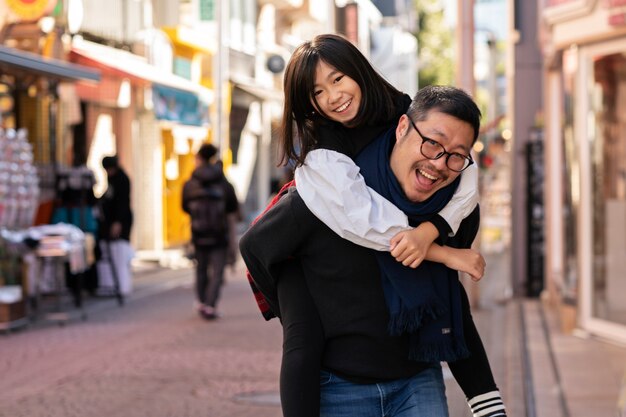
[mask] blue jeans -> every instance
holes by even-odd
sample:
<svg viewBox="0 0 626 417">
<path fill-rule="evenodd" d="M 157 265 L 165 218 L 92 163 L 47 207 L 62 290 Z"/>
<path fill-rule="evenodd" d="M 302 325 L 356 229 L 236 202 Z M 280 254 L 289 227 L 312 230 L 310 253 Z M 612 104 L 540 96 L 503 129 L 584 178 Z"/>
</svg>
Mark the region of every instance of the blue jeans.
<svg viewBox="0 0 626 417">
<path fill-rule="evenodd" d="M 321 390 L 321 408 L 320 417 L 448 417 L 448 411 L 441 365 L 437 364 L 409 378 L 371 384 L 359 384 L 348 381 L 322 369 L 320 376 Z"/>
</svg>

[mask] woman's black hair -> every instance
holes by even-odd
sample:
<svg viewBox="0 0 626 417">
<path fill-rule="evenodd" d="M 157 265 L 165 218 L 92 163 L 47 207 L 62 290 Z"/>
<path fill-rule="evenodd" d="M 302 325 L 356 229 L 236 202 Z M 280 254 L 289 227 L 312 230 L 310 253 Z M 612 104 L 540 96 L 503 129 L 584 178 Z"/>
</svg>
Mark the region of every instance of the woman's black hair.
<svg viewBox="0 0 626 417">
<path fill-rule="evenodd" d="M 302 165 L 307 154 L 316 147 L 315 129 L 318 123 L 322 122 L 324 115 L 320 114 L 315 105 L 314 90 L 316 69 L 320 59 L 343 74 L 353 79 L 361 89 L 361 103 L 356 116 L 347 127 L 355 127 L 389 121 L 396 113 L 395 104 L 403 94 L 383 78 L 373 67 L 364 55 L 348 40 L 340 36 L 332 34 L 317 35 L 311 40 L 300 45 L 293 53 L 285 69 L 284 82 L 284 109 L 281 131 L 282 164 L 293 160 L 298 165 Z"/>
</svg>

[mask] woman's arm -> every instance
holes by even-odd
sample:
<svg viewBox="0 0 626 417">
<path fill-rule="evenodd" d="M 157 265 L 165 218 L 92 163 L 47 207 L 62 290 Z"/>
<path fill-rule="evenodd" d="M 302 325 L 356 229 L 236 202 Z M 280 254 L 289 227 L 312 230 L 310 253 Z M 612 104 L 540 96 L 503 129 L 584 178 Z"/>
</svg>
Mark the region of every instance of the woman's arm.
<svg viewBox="0 0 626 417">
<path fill-rule="evenodd" d="M 439 230 L 427 221 L 414 230 L 409 226 L 407 216 L 395 206 L 375 191 L 367 186 L 354 161 L 341 153 L 324 149 L 317 149 L 308 154 L 304 165 L 295 170 L 296 185 L 300 195 L 312 213 L 340 236 L 358 245 L 381 251 L 390 251 L 397 261 L 414 268 L 418 266 L 426 255 L 428 248 L 439 235 Z M 468 181 L 463 179 L 452 200 L 443 210 L 452 223 L 449 228 L 455 233 L 463 217 L 459 219 L 459 215 L 467 215 L 476 205 L 477 195 L 476 188 L 471 185 L 475 181 L 470 174 Z"/>
<path fill-rule="evenodd" d="M 311 212 L 338 235 L 358 245 L 381 251 L 388 251 L 391 238 L 399 232 L 410 229 L 406 215 L 394 205 L 366 185 L 358 166 L 347 156 L 337 152 L 324 149 L 318 149 L 308 153 L 304 165 L 295 170 L 296 186 L 301 197 Z"/>
<path fill-rule="evenodd" d="M 451 200 L 438 214 L 443 218 L 450 227 L 452 232 L 451 236 L 456 234 L 462 221 L 476 208 L 479 199 L 478 188 L 478 169 L 476 164 L 472 164 L 462 173 L 460 183 Z"/>
<path fill-rule="evenodd" d="M 446 265 L 448 268 L 469 274 L 473 281 L 478 281 L 483 277 L 486 263 L 482 255 L 477 251 L 470 249 L 459 249 L 433 244 L 429 249 L 425 259 Z"/>
</svg>

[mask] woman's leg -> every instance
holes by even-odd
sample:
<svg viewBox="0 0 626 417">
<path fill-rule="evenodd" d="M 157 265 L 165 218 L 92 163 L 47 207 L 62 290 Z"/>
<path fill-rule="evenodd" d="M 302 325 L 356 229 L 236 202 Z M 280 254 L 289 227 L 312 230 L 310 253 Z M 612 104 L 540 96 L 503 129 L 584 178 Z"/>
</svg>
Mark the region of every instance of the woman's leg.
<svg viewBox="0 0 626 417">
<path fill-rule="evenodd" d="M 481 339 L 472 317 L 468 298 L 465 289 L 461 285 L 461 295 L 463 322 L 463 331 L 467 346 L 470 352 L 470 356 L 464 359 L 448 363 L 449 367 L 457 382 L 465 394 L 473 414 L 487 417 L 506 416 L 504 405 L 494 379 L 486 353 Z"/>
<path fill-rule="evenodd" d="M 298 261 L 294 260 L 285 263 L 278 280 L 278 296 L 283 329 L 283 353 L 280 380 L 280 391 L 282 408 L 284 417 L 319 417 L 320 409 L 320 377 L 321 363 L 324 345 L 324 335 L 320 319 L 315 305 L 307 287 L 303 271 Z"/>
</svg>

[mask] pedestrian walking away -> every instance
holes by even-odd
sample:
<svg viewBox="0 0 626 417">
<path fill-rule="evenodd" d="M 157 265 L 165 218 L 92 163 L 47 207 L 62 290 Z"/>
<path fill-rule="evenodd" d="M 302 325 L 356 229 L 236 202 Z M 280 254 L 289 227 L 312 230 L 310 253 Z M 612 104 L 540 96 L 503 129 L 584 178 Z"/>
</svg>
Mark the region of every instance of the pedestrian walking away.
<svg viewBox="0 0 626 417">
<path fill-rule="evenodd" d="M 236 259 L 237 248 L 236 235 L 236 225 L 240 219 L 239 204 L 232 185 L 225 177 L 222 163 L 218 158 L 218 149 L 211 144 L 202 144 L 196 155 L 196 166 L 190 179 L 183 186 L 182 209 L 190 215 L 192 240 L 196 265 L 195 286 L 198 314 L 209 321 L 219 317 L 217 307 L 223 283 L 224 270 L 227 265 L 233 265 Z"/>
</svg>

